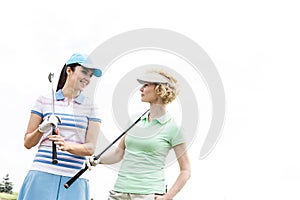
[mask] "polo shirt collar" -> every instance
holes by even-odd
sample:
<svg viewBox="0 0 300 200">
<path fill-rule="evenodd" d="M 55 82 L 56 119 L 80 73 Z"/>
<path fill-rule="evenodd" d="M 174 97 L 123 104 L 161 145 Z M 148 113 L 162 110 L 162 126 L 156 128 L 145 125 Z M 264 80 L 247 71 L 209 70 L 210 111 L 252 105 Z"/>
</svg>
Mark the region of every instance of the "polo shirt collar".
<svg viewBox="0 0 300 200">
<path fill-rule="evenodd" d="M 55 93 L 56 100 L 64 100 L 65 98 L 65 96 L 63 94 L 61 89 L 59 90 Z M 79 104 L 83 103 L 85 97 L 84 96 L 81 92 L 74 100 L 75 102 Z"/>
<path fill-rule="evenodd" d="M 171 120 L 171 116 L 168 111 L 167 113 L 159 118 L 154 119 L 152 119 L 157 121 L 161 124 L 164 124 Z M 149 114 L 143 116 L 141 119 L 143 120 L 147 119 L 145 120 L 148 120 L 148 115 L 151 113 L 147 113 Z"/>
</svg>

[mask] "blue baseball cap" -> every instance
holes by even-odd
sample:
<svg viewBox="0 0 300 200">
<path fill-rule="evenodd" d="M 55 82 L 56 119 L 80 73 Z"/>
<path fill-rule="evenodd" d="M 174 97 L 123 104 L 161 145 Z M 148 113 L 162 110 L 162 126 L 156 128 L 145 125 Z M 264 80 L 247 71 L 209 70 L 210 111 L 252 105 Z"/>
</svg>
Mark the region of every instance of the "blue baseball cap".
<svg viewBox="0 0 300 200">
<path fill-rule="evenodd" d="M 86 68 L 93 69 L 94 71 L 93 70 L 93 75 L 95 75 L 97 77 L 101 77 L 102 73 L 102 72 L 99 68 L 95 68 L 93 65 L 92 61 L 89 59 L 87 55 L 83 54 L 76 53 L 72 55 L 65 64 L 68 65 L 77 63 L 81 65 Z"/>
</svg>

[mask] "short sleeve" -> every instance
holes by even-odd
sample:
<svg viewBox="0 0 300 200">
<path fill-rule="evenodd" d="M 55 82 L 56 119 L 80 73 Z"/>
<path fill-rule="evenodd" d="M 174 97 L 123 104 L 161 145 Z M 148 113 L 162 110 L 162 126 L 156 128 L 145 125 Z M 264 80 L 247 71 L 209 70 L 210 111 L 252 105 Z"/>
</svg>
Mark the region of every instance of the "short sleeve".
<svg viewBox="0 0 300 200">
<path fill-rule="evenodd" d="M 178 129 L 177 125 L 174 125 L 174 123 L 170 131 L 171 136 L 170 141 L 171 146 L 173 147 L 179 144 L 181 144 L 185 142 L 184 136 L 183 135 L 179 128 Z"/>
<path fill-rule="evenodd" d="M 102 121 L 100 115 L 100 108 L 98 104 L 93 103 L 91 106 L 91 111 L 89 116 L 88 117 L 89 120 L 91 121 L 100 122 Z"/>
<path fill-rule="evenodd" d="M 43 97 L 41 96 L 37 98 L 31 110 L 31 113 L 37 114 L 38 115 L 42 117 L 43 117 Z"/>
</svg>

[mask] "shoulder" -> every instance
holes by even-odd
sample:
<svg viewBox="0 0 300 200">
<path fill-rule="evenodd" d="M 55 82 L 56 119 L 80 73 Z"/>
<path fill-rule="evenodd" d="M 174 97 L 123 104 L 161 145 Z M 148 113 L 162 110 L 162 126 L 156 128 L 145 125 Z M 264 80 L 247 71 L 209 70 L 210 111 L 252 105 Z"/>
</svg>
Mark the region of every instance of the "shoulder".
<svg viewBox="0 0 300 200">
<path fill-rule="evenodd" d="M 173 118 L 171 120 L 170 118 L 170 122 L 169 120 L 167 124 L 166 122 L 166 127 L 169 131 L 170 132 L 174 134 L 176 131 L 176 133 L 180 131 L 180 127 L 179 126 Z"/>
<path fill-rule="evenodd" d="M 43 92 L 45 93 L 42 93 L 36 97 L 36 101 L 41 102 L 39 103 L 47 102 L 52 99 L 52 95 L 51 97 L 52 94 L 48 92 L 49 93 Z"/>
</svg>

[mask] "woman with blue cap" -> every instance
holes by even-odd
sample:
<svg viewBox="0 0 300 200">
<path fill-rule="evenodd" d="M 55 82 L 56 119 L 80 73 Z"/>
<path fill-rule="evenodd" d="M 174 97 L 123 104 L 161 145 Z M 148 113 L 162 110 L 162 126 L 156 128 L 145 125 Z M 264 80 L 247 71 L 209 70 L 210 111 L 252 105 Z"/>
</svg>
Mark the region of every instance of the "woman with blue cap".
<svg viewBox="0 0 300 200">
<path fill-rule="evenodd" d="M 89 183 L 86 178 L 80 178 L 68 191 L 63 187 L 64 182 L 74 175 L 80 169 L 85 160 L 85 156 L 89 156 L 94 154 L 101 121 L 98 108 L 93 103 L 90 99 L 83 95 L 82 92 L 89 84 L 92 76 L 100 77 L 102 74 L 101 70 L 93 66 L 91 60 L 85 55 L 76 53 L 69 58 L 62 69 L 55 94 L 54 102 L 55 112 L 53 114 L 53 98 L 51 93 L 40 96 L 36 101 L 32 109 L 24 139 L 24 146 L 28 149 L 38 146 L 37 152 L 30 169 L 19 192 L 18 199 L 22 200 L 90 200 Z M 52 146 L 54 143 L 57 148 L 57 164 L 53 163 L 51 158 L 52 154 Z M 58 134 L 52 134 L 52 129 L 53 125 L 56 129 Z"/>
<path fill-rule="evenodd" d="M 176 124 L 167 110 L 167 104 L 171 103 L 177 97 L 177 83 L 176 79 L 164 71 L 158 70 L 152 70 L 147 72 L 141 77 L 136 80 L 142 85 L 140 89 L 142 102 L 150 103 L 150 110 L 148 115 L 144 115 L 138 123 L 124 135 L 116 149 L 110 152 L 105 153 L 98 160 L 93 156 L 88 157 L 84 166 L 88 166 L 89 169 L 98 164 L 113 164 L 122 161 L 118 176 L 113 188 L 109 194 L 108 200 L 168 200 L 173 199 L 184 186 L 189 179 L 191 170 L 184 137 L 180 129 Z M 164 171 L 167 156 L 173 148 L 180 171 L 176 180 L 172 186 L 166 192 Z"/>
</svg>

